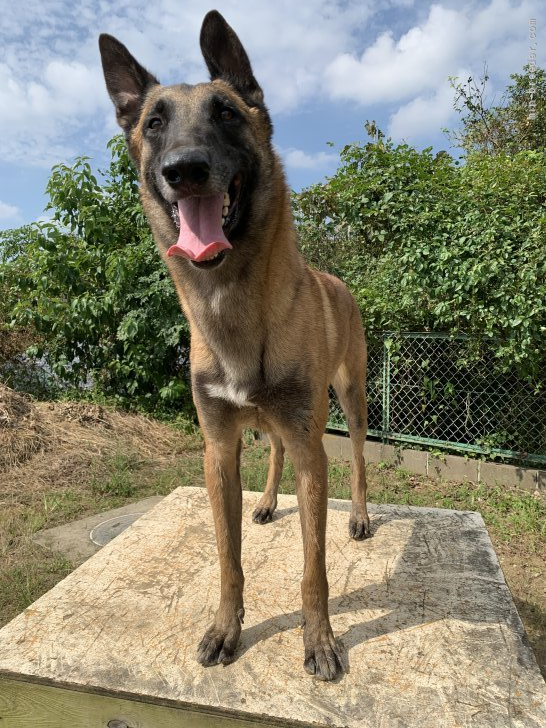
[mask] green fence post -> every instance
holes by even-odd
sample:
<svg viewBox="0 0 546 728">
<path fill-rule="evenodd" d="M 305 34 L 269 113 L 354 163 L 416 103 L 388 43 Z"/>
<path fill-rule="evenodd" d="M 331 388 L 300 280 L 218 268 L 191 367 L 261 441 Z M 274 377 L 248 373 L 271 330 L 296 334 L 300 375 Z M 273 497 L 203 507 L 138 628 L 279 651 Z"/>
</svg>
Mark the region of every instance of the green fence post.
<svg viewBox="0 0 546 728">
<path fill-rule="evenodd" d="M 383 380 L 382 403 L 382 438 L 383 442 L 387 442 L 390 429 L 390 349 L 388 335 L 383 335 Z"/>
</svg>

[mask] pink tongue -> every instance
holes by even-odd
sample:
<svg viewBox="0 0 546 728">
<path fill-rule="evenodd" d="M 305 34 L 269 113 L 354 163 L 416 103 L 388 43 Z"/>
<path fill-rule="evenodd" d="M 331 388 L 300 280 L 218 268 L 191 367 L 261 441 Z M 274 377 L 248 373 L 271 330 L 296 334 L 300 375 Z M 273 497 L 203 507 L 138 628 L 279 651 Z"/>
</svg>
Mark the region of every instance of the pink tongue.
<svg viewBox="0 0 546 728">
<path fill-rule="evenodd" d="M 180 228 L 178 241 L 168 249 L 167 256 L 179 255 L 198 262 L 212 258 L 215 254 L 223 250 L 233 248 L 225 236 L 222 229 L 222 210 L 224 202 L 224 194 L 219 194 L 214 196 L 200 197 L 190 197 L 178 201 Z"/>
</svg>

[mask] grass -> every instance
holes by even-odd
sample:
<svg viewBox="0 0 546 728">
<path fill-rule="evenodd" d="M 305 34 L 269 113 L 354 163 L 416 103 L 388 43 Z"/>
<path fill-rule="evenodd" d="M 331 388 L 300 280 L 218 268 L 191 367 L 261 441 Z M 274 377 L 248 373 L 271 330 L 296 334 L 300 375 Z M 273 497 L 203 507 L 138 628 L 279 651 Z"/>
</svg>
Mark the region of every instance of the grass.
<svg viewBox="0 0 546 728">
<path fill-rule="evenodd" d="M 414 475 L 402 468 L 389 467 L 385 464 L 368 466 L 369 498 L 373 503 L 433 507 L 480 512 L 487 526 L 495 530 L 496 538 L 507 543 L 524 536 L 532 552 L 537 552 L 546 545 L 546 504 L 543 500 L 524 490 L 467 482 L 440 482 Z M 244 453 L 241 473 L 245 488 L 249 490 L 263 490 L 267 477 L 267 462 L 263 448 L 256 446 Z M 351 499 L 350 476 L 350 464 L 330 459 L 329 466 L 329 494 L 331 498 Z M 295 493 L 294 474 L 290 462 L 285 464 L 280 492 L 291 494 Z"/>
<path fill-rule="evenodd" d="M 483 483 L 461 482 L 439 482 L 426 479 L 420 479 L 401 469 L 395 469 L 395 478 L 391 477 L 392 470 L 382 470 L 381 487 L 373 492 L 373 501 L 379 503 L 390 503 L 476 511 L 480 512 L 488 528 L 494 529 L 496 538 L 507 543 L 524 535 L 528 541 L 528 545 L 533 551 L 537 551 L 546 544 L 546 507 L 543 499 L 538 498 L 531 493 L 520 489 L 487 485 Z"/>
<path fill-rule="evenodd" d="M 86 468 L 80 468 L 78 480 L 44 479 L 39 488 L 0 488 L 0 626 L 21 611 L 77 566 L 61 555 L 46 551 L 32 541 L 35 532 L 153 495 L 165 495 L 180 485 L 203 485 L 202 445 L 198 435 L 178 430 L 168 450 L 173 456 L 155 456 L 149 442 L 141 444 L 110 431 L 104 433 L 109 443 L 91 458 Z M 537 657 L 546 676 L 546 589 L 544 577 L 544 563 L 546 559 L 546 500 L 525 491 L 488 486 L 484 484 L 434 481 L 382 463 L 368 468 L 369 500 L 374 502 L 480 511 L 488 528 Z M 244 488 L 256 491 L 263 490 L 267 477 L 268 450 L 263 444 L 247 437 L 242 459 L 241 472 Z M 344 462 L 331 460 L 329 466 L 329 495 L 336 498 L 350 499 L 350 467 Z M 286 461 L 280 488 L 281 493 L 295 493 L 294 474 L 291 464 Z M 172 427 L 163 424 L 165 439 L 173 434 Z M 158 429 L 157 442 L 164 437 Z M 36 457 L 48 458 L 47 452 Z"/>
</svg>

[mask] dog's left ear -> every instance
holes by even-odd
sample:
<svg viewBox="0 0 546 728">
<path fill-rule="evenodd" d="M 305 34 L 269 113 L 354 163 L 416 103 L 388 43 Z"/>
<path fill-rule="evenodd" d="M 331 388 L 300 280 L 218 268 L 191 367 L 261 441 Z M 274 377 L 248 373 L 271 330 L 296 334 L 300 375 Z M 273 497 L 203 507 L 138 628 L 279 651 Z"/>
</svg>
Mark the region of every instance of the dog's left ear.
<svg viewBox="0 0 546 728">
<path fill-rule="evenodd" d="M 237 35 L 218 11 L 214 10 L 206 14 L 203 21 L 200 38 L 201 49 L 212 80 L 222 78 L 231 83 L 246 101 L 251 104 L 263 104 L 263 91 L 254 77 L 248 56 Z"/>
</svg>

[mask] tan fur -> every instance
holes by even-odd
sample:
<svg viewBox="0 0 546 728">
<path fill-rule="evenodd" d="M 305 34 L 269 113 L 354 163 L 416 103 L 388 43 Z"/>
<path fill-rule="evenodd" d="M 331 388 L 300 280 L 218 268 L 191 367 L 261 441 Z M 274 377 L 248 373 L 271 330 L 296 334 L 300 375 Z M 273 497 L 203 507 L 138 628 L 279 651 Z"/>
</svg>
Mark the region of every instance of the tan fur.
<svg viewBox="0 0 546 728">
<path fill-rule="evenodd" d="M 356 540 L 369 535 L 363 450 L 367 427 L 365 392 L 366 345 L 358 308 L 344 284 L 334 277 L 308 268 L 298 250 L 289 194 L 280 161 L 272 149 L 270 125 L 242 47 L 221 16 L 211 12 L 202 26 L 210 34 L 218 32 L 233 46 L 248 81 L 246 87 L 257 101 L 248 103 L 230 82 L 221 78 L 193 87 L 163 87 L 150 81 L 136 121 L 122 108 L 117 115 L 126 130 L 130 151 L 140 171 L 142 202 L 157 244 L 168 267 L 191 330 L 191 366 L 195 403 L 205 439 L 205 478 L 213 513 L 221 572 L 221 598 L 215 620 L 199 645 L 198 659 L 204 666 L 233 660 L 243 617 L 243 575 L 241 567 L 241 486 L 239 464 L 242 431 L 246 426 L 270 433 L 270 468 L 266 488 L 253 516 L 261 524 L 273 519 L 286 448 L 295 470 L 305 557 L 302 589 L 306 670 L 322 679 L 333 679 L 344 667 L 343 650 L 332 634 L 328 614 L 328 588 L 325 563 L 325 533 L 327 509 L 327 462 L 322 439 L 328 413 L 328 386 L 333 383 L 347 418 L 353 445 L 352 508 L 349 531 Z M 244 236 L 234 239 L 233 247 L 216 271 L 199 271 L 187 260 L 165 255 L 178 236 L 167 208 L 150 185 L 156 154 L 147 139 L 145 123 L 161 98 L 169 102 L 171 129 L 181 129 L 175 142 L 181 149 L 188 140 L 197 145 L 208 125 L 210 102 L 220 93 L 243 120 L 239 127 L 242 148 L 249 149 L 258 171 L 252 189 L 244 189 L 249 201 Z M 106 43 L 103 58 L 107 83 L 115 104 L 120 92 L 109 56 L 114 54 Z M 202 32 L 202 45 L 208 64 L 214 43 L 208 43 Z M 214 180 L 206 183 L 202 194 L 216 193 Z M 213 151 L 222 162 L 222 148 Z"/>
</svg>

